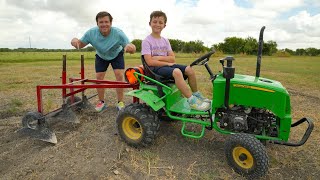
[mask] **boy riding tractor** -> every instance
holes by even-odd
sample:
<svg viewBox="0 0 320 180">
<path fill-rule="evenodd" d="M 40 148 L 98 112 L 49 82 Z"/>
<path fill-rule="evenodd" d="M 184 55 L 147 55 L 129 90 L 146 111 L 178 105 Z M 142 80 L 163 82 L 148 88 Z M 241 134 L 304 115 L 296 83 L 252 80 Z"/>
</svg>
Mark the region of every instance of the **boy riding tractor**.
<svg viewBox="0 0 320 180">
<path fill-rule="evenodd" d="M 208 53 L 194 61 L 190 66 L 200 65 L 205 67 L 209 74 L 213 89 L 211 105 L 211 109 L 207 111 L 199 111 L 191 109 L 186 98 L 182 97 L 181 93 L 171 80 L 164 79 L 151 71 L 142 56 L 142 61 L 144 68 L 144 73 L 140 70 L 132 73 L 140 85 L 139 89 L 128 92 L 127 95 L 138 98 L 145 103 L 133 103 L 127 106 L 119 112 L 116 122 L 120 137 L 128 144 L 135 147 L 146 146 L 152 144 L 156 136 L 160 126 L 160 121 L 167 117 L 172 120 L 182 121 L 182 126 L 181 131 L 182 135 L 191 138 L 203 138 L 206 129 L 211 130 L 213 129 L 223 134 L 230 134 L 229 138 L 225 142 L 225 152 L 228 163 L 236 172 L 248 178 L 258 178 L 267 174 L 269 160 L 264 146 L 267 142 L 291 146 L 301 146 L 307 141 L 313 129 L 313 123 L 311 119 L 303 118 L 292 124 L 291 114 L 290 97 L 288 91 L 277 81 L 260 77 L 260 69 L 264 26 L 260 32 L 256 76 L 235 74 L 235 68 L 231 65 L 235 59 L 229 56 L 220 60 L 223 71 L 215 75 L 209 67 L 208 62 L 214 51 Z M 288 142 L 291 128 L 299 125 L 304 122 L 308 122 L 308 127 L 299 143 L 292 142 Z M 187 123 L 197 124 L 201 126 L 200 132 L 187 131 Z"/>
</svg>

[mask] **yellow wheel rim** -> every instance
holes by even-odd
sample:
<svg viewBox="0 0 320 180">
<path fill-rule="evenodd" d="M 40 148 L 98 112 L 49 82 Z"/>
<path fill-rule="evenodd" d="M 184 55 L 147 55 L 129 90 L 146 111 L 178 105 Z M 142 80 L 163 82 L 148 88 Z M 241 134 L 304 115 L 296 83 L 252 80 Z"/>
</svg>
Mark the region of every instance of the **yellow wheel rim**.
<svg viewBox="0 0 320 180">
<path fill-rule="evenodd" d="M 249 151 L 246 148 L 242 147 L 235 147 L 232 153 L 234 161 L 241 167 L 245 169 L 249 169 L 253 167 L 254 163 L 254 161 L 253 157 Z"/>
<path fill-rule="evenodd" d="M 131 117 L 127 117 L 123 120 L 122 127 L 123 131 L 125 135 L 129 138 L 133 140 L 137 140 L 137 139 L 141 138 L 142 134 L 142 128 L 138 121 L 135 118 Z"/>
</svg>

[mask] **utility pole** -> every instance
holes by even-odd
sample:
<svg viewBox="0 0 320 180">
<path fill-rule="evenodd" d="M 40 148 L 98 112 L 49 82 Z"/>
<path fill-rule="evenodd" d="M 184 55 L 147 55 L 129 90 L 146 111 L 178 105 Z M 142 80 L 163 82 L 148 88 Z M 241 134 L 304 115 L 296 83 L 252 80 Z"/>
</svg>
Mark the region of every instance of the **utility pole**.
<svg viewBox="0 0 320 180">
<path fill-rule="evenodd" d="M 29 35 L 29 47 L 31 50 L 31 39 Z"/>
</svg>

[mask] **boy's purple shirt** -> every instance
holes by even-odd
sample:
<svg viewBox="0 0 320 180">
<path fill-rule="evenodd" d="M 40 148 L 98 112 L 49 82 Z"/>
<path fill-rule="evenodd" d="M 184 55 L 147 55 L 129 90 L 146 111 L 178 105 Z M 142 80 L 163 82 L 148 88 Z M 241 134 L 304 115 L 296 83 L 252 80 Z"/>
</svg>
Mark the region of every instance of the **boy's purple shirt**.
<svg viewBox="0 0 320 180">
<path fill-rule="evenodd" d="M 153 37 L 150 35 L 148 35 L 142 42 L 142 46 L 141 55 L 150 54 L 148 55 L 155 56 L 168 56 L 168 53 L 173 50 L 172 49 L 170 43 L 167 38 L 162 37 L 159 39 L 157 39 Z"/>
</svg>

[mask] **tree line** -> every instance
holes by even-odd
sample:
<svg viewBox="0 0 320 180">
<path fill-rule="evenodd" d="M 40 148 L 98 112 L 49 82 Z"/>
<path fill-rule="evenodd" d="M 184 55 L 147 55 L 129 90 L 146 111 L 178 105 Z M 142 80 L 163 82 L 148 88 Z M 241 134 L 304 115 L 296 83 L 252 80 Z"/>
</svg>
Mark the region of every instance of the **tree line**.
<svg viewBox="0 0 320 180">
<path fill-rule="evenodd" d="M 214 49 L 224 54 L 236 54 L 257 55 L 258 47 L 258 42 L 255 38 L 251 37 L 244 38 L 234 37 L 226 37 L 223 42 L 216 44 L 211 45 L 211 47 L 204 46 L 204 42 L 199 40 L 186 42 L 178 39 L 169 39 L 171 45 L 174 52 L 187 53 L 201 53 L 210 51 L 210 49 Z M 278 49 L 276 41 L 268 41 L 263 43 L 263 55 L 273 55 L 278 54 L 286 56 L 294 55 L 301 56 L 320 56 L 320 49 L 314 48 L 312 47 L 303 49 L 303 48 L 292 50 L 287 48 L 283 49 Z M 48 49 L 26 48 L 20 48 L 14 49 L 4 48 L 0 48 L 0 52 L 62 52 L 77 52 L 77 49 Z M 137 52 L 141 52 L 141 44 L 142 40 L 138 39 L 135 39 L 131 42 L 137 47 Z M 86 48 L 81 49 L 81 51 L 95 51 L 95 48 L 91 46 L 87 46 Z"/>
<path fill-rule="evenodd" d="M 49 49 L 41 48 L 43 49 L 33 48 L 19 48 L 15 49 L 5 48 L 0 48 L 0 52 L 77 52 L 80 50 L 74 49 Z M 86 48 L 82 48 L 81 51 L 86 51 L 90 52 L 91 51 L 96 51 L 94 50 L 96 49 L 91 46 L 87 46 Z"/>
</svg>

